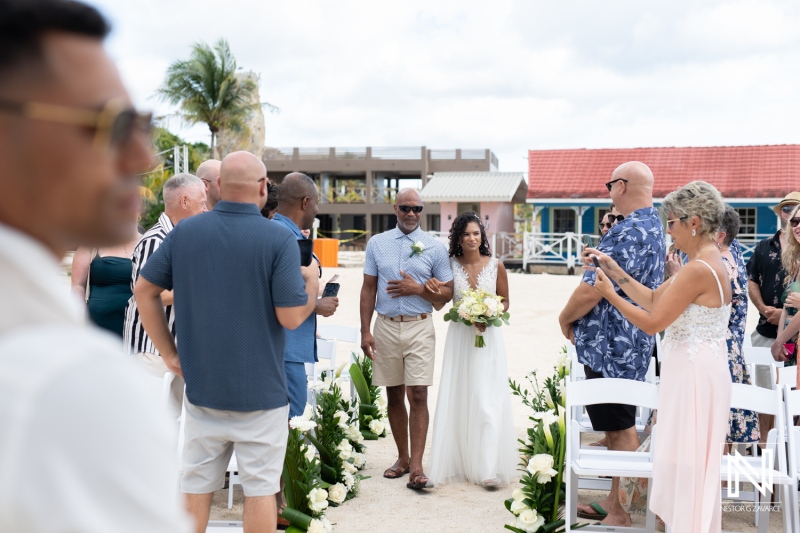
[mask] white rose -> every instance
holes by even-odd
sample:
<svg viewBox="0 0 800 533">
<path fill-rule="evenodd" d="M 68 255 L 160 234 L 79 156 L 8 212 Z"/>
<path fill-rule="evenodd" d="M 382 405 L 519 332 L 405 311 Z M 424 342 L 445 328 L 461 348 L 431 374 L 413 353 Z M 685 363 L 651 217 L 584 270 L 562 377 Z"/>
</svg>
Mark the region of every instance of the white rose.
<svg viewBox="0 0 800 533">
<path fill-rule="evenodd" d="M 350 474 L 354 474 L 357 473 L 357 469 L 353 463 L 352 464 L 349 460 L 347 461 L 343 461 L 343 470 L 350 473 Z"/>
<path fill-rule="evenodd" d="M 510 506 L 510 510 L 514 515 L 518 516 L 524 510 L 528 509 L 528 507 L 523 501 L 514 500 Z"/>
<path fill-rule="evenodd" d="M 513 491 L 512 496 L 515 501 L 522 501 L 526 498 L 521 488 L 518 488 Z"/>
<path fill-rule="evenodd" d="M 290 418 L 289 424 L 290 428 L 299 430 L 304 433 L 315 428 L 317 423 L 306 419 L 302 416 Z"/>
<path fill-rule="evenodd" d="M 354 453 L 353 456 L 354 462 L 354 466 L 359 469 L 363 468 L 365 466 L 366 462 L 366 456 L 362 453 Z"/>
<path fill-rule="evenodd" d="M 333 503 L 338 505 L 344 502 L 347 496 L 347 490 L 343 484 L 339 483 L 331 486 L 328 490 L 328 500 Z"/>
<path fill-rule="evenodd" d="M 459 307 L 458 314 L 459 317 L 463 319 L 469 320 L 470 318 L 470 314 L 468 308 L 461 306 L 463 307 Z"/>
<path fill-rule="evenodd" d="M 331 376 L 327 376 L 322 380 L 317 382 L 311 386 L 311 389 L 317 392 L 328 392 L 333 382 Z"/>
<path fill-rule="evenodd" d="M 553 456 L 548 454 L 537 454 L 531 458 L 527 466 L 527 470 L 531 475 L 536 477 L 538 483 L 544 484 L 550 482 L 553 476 L 557 475 L 557 471 L 552 468 L 554 464 Z"/>
<path fill-rule="evenodd" d="M 326 533 L 325 527 L 321 521 L 317 519 L 312 519 L 309 525 L 307 532 L 310 533 Z"/>
<path fill-rule="evenodd" d="M 315 513 L 319 513 L 327 509 L 328 505 L 328 500 L 327 502 L 328 495 L 327 490 L 319 488 L 315 488 L 310 491 L 308 495 L 309 505 L 311 509 Z"/>
<path fill-rule="evenodd" d="M 343 439 L 337 447 L 337 451 L 339 452 L 339 457 L 345 461 L 351 457 L 353 450 L 352 446 L 347 439 Z"/>
<path fill-rule="evenodd" d="M 540 516 L 535 510 L 528 509 L 521 512 L 516 521 L 516 527 L 522 529 L 527 532 L 532 533 L 536 532 L 545 522 L 544 517 Z"/>
<path fill-rule="evenodd" d="M 359 443 L 363 441 L 363 437 L 357 425 L 355 424 L 346 427 L 345 432 L 344 432 L 349 441 L 355 443 Z"/>
<path fill-rule="evenodd" d="M 423 241 L 417 241 L 414 245 L 420 252 L 424 250 L 425 249 L 425 245 L 421 242 Z"/>
<path fill-rule="evenodd" d="M 345 412 L 340 410 L 334 414 L 334 418 L 337 419 L 337 426 L 345 430 L 348 426 L 349 416 Z"/>
<path fill-rule="evenodd" d="M 379 436 L 382 435 L 385 430 L 385 425 L 383 421 L 379 419 L 370 421 L 369 426 L 370 431 Z"/>
</svg>

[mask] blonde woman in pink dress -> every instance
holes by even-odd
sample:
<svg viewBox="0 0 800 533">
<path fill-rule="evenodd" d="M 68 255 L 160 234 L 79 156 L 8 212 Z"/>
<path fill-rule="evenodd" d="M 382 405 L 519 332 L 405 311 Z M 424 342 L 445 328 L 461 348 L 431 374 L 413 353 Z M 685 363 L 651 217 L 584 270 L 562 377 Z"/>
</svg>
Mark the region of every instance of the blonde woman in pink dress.
<svg viewBox="0 0 800 533">
<path fill-rule="evenodd" d="M 731 394 L 731 381 L 728 366 L 726 335 L 730 315 L 731 285 L 724 262 L 714 240 L 724 212 L 724 204 L 717 190 L 706 182 L 692 182 L 668 195 L 662 204 L 667 216 L 667 229 L 677 247 L 688 255 L 689 261 L 678 273 L 655 290 L 644 287 L 628 276 L 623 269 L 607 256 L 595 250 L 586 250 L 598 259 L 601 268 L 597 275 L 596 289 L 632 323 L 651 335 L 666 329 L 662 363 L 658 419 L 656 426 L 653 486 L 649 506 L 676 533 L 712 533 L 721 531 L 720 460 L 728 429 Z M 642 309 L 627 302 L 615 293 L 613 283 L 617 283 Z"/>
</svg>

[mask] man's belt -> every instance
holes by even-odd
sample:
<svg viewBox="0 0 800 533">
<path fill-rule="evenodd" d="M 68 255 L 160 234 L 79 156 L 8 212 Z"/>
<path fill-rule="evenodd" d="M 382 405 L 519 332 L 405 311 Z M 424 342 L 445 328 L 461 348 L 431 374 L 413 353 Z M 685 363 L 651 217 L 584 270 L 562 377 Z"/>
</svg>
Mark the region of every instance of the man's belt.
<svg viewBox="0 0 800 533">
<path fill-rule="evenodd" d="M 396 322 L 412 322 L 427 319 L 429 315 L 427 314 L 423 314 L 416 316 L 403 316 L 403 315 L 392 317 L 387 316 L 380 314 L 378 316 L 385 320 Z"/>
</svg>

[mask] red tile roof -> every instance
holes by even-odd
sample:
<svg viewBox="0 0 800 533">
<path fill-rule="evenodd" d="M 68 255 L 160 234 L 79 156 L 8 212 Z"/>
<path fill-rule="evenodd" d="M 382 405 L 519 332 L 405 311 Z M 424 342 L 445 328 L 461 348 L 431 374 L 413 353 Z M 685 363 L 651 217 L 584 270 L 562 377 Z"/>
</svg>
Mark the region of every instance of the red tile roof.
<svg viewBox="0 0 800 533">
<path fill-rule="evenodd" d="M 661 198 L 682 185 L 695 180 L 707 181 L 717 187 L 725 198 L 781 198 L 790 191 L 800 189 L 800 145 L 771 145 L 760 146 L 606 149 L 529 150 L 529 179 L 528 198 L 609 198 L 605 185 L 615 168 L 622 163 L 634 160 L 643 162 L 651 168 L 655 176 L 654 197 Z"/>
</svg>

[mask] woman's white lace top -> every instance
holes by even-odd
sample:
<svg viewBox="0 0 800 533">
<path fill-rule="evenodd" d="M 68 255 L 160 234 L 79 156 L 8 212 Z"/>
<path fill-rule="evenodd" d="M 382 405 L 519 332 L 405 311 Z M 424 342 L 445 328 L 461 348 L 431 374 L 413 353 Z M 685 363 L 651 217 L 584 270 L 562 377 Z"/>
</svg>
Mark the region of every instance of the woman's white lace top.
<svg viewBox="0 0 800 533">
<path fill-rule="evenodd" d="M 450 262 L 454 277 L 454 282 L 453 301 L 457 304 L 462 298 L 462 291 L 470 289 L 469 277 L 466 271 L 456 258 L 451 257 Z M 496 294 L 497 266 L 497 259 L 492 257 L 479 274 L 477 280 L 477 288 L 482 289 L 492 294 Z"/>
<path fill-rule="evenodd" d="M 720 345 L 724 350 L 714 350 L 715 356 L 726 352 L 726 338 L 731 310 L 731 304 L 726 304 L 719 307 L 713 308 L 691 303 L 677 319 L 666 329 L 664 341 L 665 354 L 666 358 L 676 343 L 688 344 L 689 361 L 694 360 L 702 345 Z M 697 260 L 709 267 L 714 275 L 719 289 L 721 302 L 724 302 L 724 294 L 717 273 L 705 261 Z"/>
</svg>

